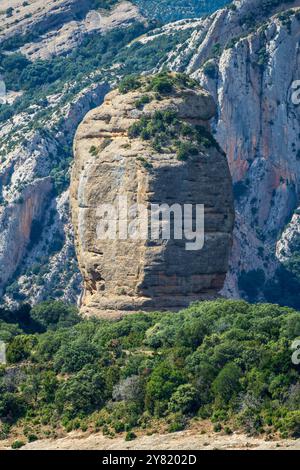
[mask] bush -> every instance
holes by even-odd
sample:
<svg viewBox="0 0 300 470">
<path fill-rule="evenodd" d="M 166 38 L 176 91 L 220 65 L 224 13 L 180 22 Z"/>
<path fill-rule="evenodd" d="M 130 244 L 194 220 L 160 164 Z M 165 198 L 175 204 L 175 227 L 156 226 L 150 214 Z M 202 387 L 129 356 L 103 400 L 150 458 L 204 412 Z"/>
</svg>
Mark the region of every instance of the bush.
<svg viewBox="0 0 300 470">
<path fill-rule="evenodd" d="M 184 384 L 180 386 L 173 394 L 169 402 L 168 409 L 172 412 L 180 412 L 184 414 L 195 413 L 199 406 L 199 401 L 197 391 L 195 387 L 190 384 Z"/>
<path fill-rule="evenodd" d="M 135 433 L 131 431 L 127 432 L 127 433 L 125 437 L 125 441 L 131 441 L 136 439 L 137 437 Z"/>
<path fill-rule="evenodd" d="M 19 335 L 14 338 L 10 343 L 7 348 L 6 356 L 8 363 L 17 363 L 25 360 L 29 358 L 33 351 L 34 346 L 37 344 L 37 339 L 33 336 L 27 335 Z"/>
<path fill-rule="evenodd" d="M 167 362 L 163 362 L 156 367 L 152 373 L 149 381 L 146 386 L 146 408 L 153 413 L 157 410 L 159 416 L 167 407 L 168 402 L 171 397 L 173 392 L 184 382 L 184 377 L 182 372 Z"/>
<path fill-rule="evenodd" d="M 137 109 L 143 109 L 144 105 L 150 103 L 151 101 L 151 99 L 149 95 L 142 95 L 135 103 L 135 105 Z"/>
<path fill-rule="evenodd" d="M 215 394 L 216 400 L 228 404 L 231 399 L 239 392 L 240 388 L 241 369 L 237 365 L 233 363 L 229 363 L 222 369 L 214 381 L 212 385 L 212 389 Z"/>
<path fill-rule="evenodd" d="M 168 427 L 168 432 L 172 433 L 181 431 L 185 429 L 186 425 L 186 418 L 180 413 L 174 413 L 176 414 L 169 415 L 168 420 L 170 423 Z"/>
<path fill-rule="evenodd" d="M 244 301 L 217 300 L 197 303 L 178 313 L 151 313 L 128 316 L 115 323 L 97 319 L 81 319 L 79 324 L 63 327 L 50 328 L 45 332 L 26 336 L 19 326 L 8 338 L 8 349 L 17 361 L 27 361 L 17 367 L 0 367 L 0 420 L 10 426 L 1 428 L 0 436 L 7 438 L 12 424 L 21 425 L 26 414 L 27 437 L 39 427 L 39 434 L 63 426 L 68 430 L 79 428 L 85 429 L 93 422 L 110 436 L 117 432 L 128 432 L 137 427 L 149 428 L 154 416 L 162 421 L 155 424 L 167 426 L 171 432 L 182 430 L 192 416 L 210 420 L 215 424 L 221 423 L 226 433 L 225 424 L 240 428 L 253 435 L 265 430 L 274 431 L 279 430 L 285 437 L 298 435 L 299 379 L 296 366 L 291 361 L 291 345 L 299 331 L 300 312 L 270 304 L 249 304 Z M 10 326 L 7 320 L 16 321 L 18 314 L 10 312 L 2 312 L 0 328 Z M 25 308 L 20 324 L 30 326 L 30 316 Z"/>
<path fill-rule="evenodd" d="M 25 445 L 25 442 L 18 440 L 14 441 L 11 445 L 11 447 L 13 450 L 17 450 L 19 449 Z"/>
<path fill-rule="evenodd" d="M 240 276 L 238 281 L 239 289 L 244 292 L 247 296 L 249 300 L 255 300 L 257 297 L 260 290 L 263 290 L 266 279 L 265 276 L 264 271 L 260 269 L 254 270 L 247 272 L 243 271 Z"/>
<path fill-rule="evenodd" d="M 242 181 L 237 181 L 239 182 L 234 183 L 233 190 L 235 200 L 239 201 L 246 193 L 248 188 L 246 184 Z"/>
<path fill-rule="evenodd" d="M 222 425 L 219 423 L 215 423 L 217 424 L 214 424 L 213 428 L 214 432 L 221 432 L 222 428 Z"/>
<path fill-rule="evenodd" d="M 10 429 L 11 431 L 11 426 L 7 423 L 2 423 L 0 429 L 0 440 L 5 440 L 9 437 Z"/>
</svg>

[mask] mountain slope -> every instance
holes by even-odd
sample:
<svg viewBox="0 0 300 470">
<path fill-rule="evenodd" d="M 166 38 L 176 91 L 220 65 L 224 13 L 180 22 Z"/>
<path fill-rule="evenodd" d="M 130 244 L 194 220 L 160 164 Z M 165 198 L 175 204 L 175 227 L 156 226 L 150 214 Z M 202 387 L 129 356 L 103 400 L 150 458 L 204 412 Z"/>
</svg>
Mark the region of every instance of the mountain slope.
<svg viewBox="0 0 300 470">
<path fill-rule="evenodd" d="M 264 281 L 273 276 L 278 264 L 276 256 L 277 241 L 299 204 L 300 167 L 299 162 L 300 107 L 292 103 L 292 83 L 299 78 L 300 55 L 298 46 L 300 35 L 300 2 L 261 2 L 253 0 L 245 0 L 241 2 L 234 2 L 235 8 L 221 10 L 205 20 L 200 21 L 180 52 L 176 51 L 170 55 L 167 65 L 171 69 L 187 71 L 212 93 L 218 103 L 219 111 L 215 126 L 215 136 L 227 154 L 235 188 L 237 217 L 231 273 L 227 282 L 227 295 L 238 296 L 242 290 L 253 299 L 262 294 L 271 295 L 273 301 L 288 302 L 293 293 L 279 290 L 278 298 L 274 298 L 274 288 Z M 299 231 L 298 226 L 294 224 L 294 230 Z"/>
<path fill-rule="evenodd" d="M 36 302 L 50 297 L 59 298 L 74 302 L 80 294 L 81 280 L 75 259 L 68 205 L 69 168 L 72 161 L 72 143 L 77 126 L 89 110 L 101 104 L 111 85 L 117 82 L 123 75 L 150 71 L 167 58 L 173 47 L 187 39 L 189 31 L 180 27 L 170 36 L 155 39 L 148 44 L 141 44 L 136 41 L 140 36 L 155 28 L 157 24 L 143 18 L 135 6 L 129 2 L 76 2 L 72 0 L 61 0 L 54 4 L 36 0 L 25 6 L 18 0 L 5 3 L 1 16 L 3 28 L 0 33 L 0 68 L 8 90 L 7 104 L 0 106 L 0 294 L 5 302 L 13 303 L 25 300 Z M 92 10 L 99 5 L 113 7 L 98 11 Z"/>
<path fill-rule="evenodd" d="M 139 6 L 141 13 L 148 17 L 159 19 L 165 23 L 185 18 L 192 18 L 199 17 L 206 14 L 209 14 L 229 3 L 230 3 L 230 0 L 163 0 L 159 1 L 153 0 L 134 0 L 134 3 Z"/>
<path fill-rule="evenodd" d="M 74 301 L 80 293 L 80 276 L 75 263 L 68 205 L 68 172 L 72 157 L 72 141 L 77 126 L 88 110 L 102 103 L 105 92 L 125 74 L 158 71 L 164 66 L 174 70 L 186 71 L 196 77 L 215 97 L 219 110 L 214 126 L 216 138 L 227 153 L 233 178 L 237 212 L 234 248 L 231 263 L 231 272 L 227 279 L 226 295 L 237 297 L 242 294 L 253 300 L 265 297 L 273 301 L 299 306 L 300 271 L 298 262 L 299 244 L 291 241 L 298 238 L 297 207 L 299 203 L 299 109 L 291 101 L 292 83 L 299 78 L 299 2 L 246 0 L 238 1 L 206 18 L 180 21 L 154 29 L 157 24 L 146 21 L 138 10 L 132 24 L 127 17 L 111 30 L 101 30 L 101 26 L 91 30 L 86 27 L 86 15 L 95 4 L 82 11 L 70 0 L 56 2 L 56 11 L 40 0 L 32 1 L 30 8 L 36 5 L 36 12 L 30 17 L 19 0 L 11 3 L 23 20 L 16 23 L 7 14 L 0 16 L 8 27 L 2 30 L 2 55 L 0 61 L 9 92 L 7 98 L 9 104 L 0 108 L 0 222 L 1 226 L 0 261 L 0 292 L 6 291 L 5 301 L 28 299 L 34 302 L 52 296 Z M 48 37 L 60 37 L 61 31 L 70 24 L 81 33 L 72 35 L 77 46 L 69 53 L 73 43 L 68 35 L 63 47 L 49 48 L 47 44 Z M 29 52 L 36 48 L 31 62 L 24 63 L 24 57 L 18 57 L 18 47 L 30 58 Z M 44 19 L 50 14 L 50 20 L 36 28 L 41 22 L 37 6 L 43 4 Z M 39 30 L 39 37 L 27 36 L 34 30 Z M 37 61 L 42 50 L 47 60 Z M 105 16 L 112 18 L 112 12 L 106 9 Z M 12 57 L 5 56 L 13 51 Z"/>
</svg>

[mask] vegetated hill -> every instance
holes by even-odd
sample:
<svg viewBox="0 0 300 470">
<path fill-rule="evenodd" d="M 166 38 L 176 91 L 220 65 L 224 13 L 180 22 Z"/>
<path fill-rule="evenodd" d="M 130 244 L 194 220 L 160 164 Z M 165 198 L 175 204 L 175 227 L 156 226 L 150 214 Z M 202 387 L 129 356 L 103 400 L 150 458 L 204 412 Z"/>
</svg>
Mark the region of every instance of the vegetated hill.
<svg viewBox="0 0 300 470">
<path fill-rule="evenodd" d="M 236 227 L 230 274 L 227 278 L 226 295 L 236 297 L 241 295 L 255 301 L 264 298 L 299 308 L 299 216 L 296 209 L 299 204 L 299 164 L 298 160 L 299 110 L 291 101 L 291 82 L 298 80 L 299 60 L 299 1 L 289 2 L 281 0 L 250 0 L 236 1 L 207 18 L 184 20 L 157 28 L 158 24 L 147 24 L 136 8 L 133 23 L 128 21 L 128 2 L 122 2 L 122 13 L 117 29 L 107 29 L 114 21 L 115 10 L 106 10 L 109 19 L 104 26 L 82 11 L 74 23 L 74 2 L 63 0 L 56 2 L 57 10 L 52 11 L 50 2 L 30 2 L 38 11 L 37 4 L 51 10 L 49 24 L 41 23 L 39 15 L 26 13 L 19 0 L 19 9 L 22 19 L 1 16 L 10 27 L 3 29 L 1 65 L 9 90 L 8 101 L 14 105 L 0 106 L 0 202 L 0 287 L 5 302 L 17 302 L 25 298 L 35 302 L 52 296 L 75 302 L 81 290 L 81 280 L 75 259 L 68 205 L 69 168 L 73 158 L 72 143 L 76 127 L 90 109 L 101 104 L 110 87 L 127 74 L 158 71 L 163 67 L 190 73 L 213 94 L 218 104 L 218 118 L 215 123 L 215 137 L 226 151 L 234 181 L 236 204 Z M 36 30 L 36 23 L 40 24 L 38 38 L 19 33 Z M 65 10 L 69 11 L 64 28 L 54 26 L 63 18 Z M 45 60 L 36 60 L 46 52 Z M 12 57 L 4 57 L 8 52 L 13 52 Z"/>
<path fill-rule="evenodd" d="M 173 432 L 184 429 L 192 418 L 206 419 L 212 423 L 214 431 L 229 434 L 239 429 L 250 435 L 264 434 L 270 439 L 279 433 L 283 438 L 300 436 L 300 394 L 299 367 L 292 362 L 292 344 L 300 333 L 300 313 L 290 309 L 268 304 L 250 305 L 243 301 L 220 301 L 196 303 L 179 313 L 156 313 L 130 315 L 116 322 L 93 319 L 83 320 L 78 317 L 76 308 L 57 302 L 48 302 L 17 312 L 1 312 L 0 338 L 6 342 L 8 364 L 0 368 L 0 437 L 11 441 L 14 447 L 45 437 L 55 438 L 76 429 L 93 432 L 100 432 L 111 437 L 124 432 L 127 440 L 133 440 L 139 430 Z"/>
<path fill-rule="evenodd" d="M 209 14 L 231 2 L 231 0 L 163 0 L 159 1 L 153 0 L 134 0 L 134 3 L 138 5 L 142 14 L 144 14 L 146 17 L 159 19 L 165 23 L 178 20 L 185 18 L 191 18 L 200 17 L 204 15 Z"/>
</svg>

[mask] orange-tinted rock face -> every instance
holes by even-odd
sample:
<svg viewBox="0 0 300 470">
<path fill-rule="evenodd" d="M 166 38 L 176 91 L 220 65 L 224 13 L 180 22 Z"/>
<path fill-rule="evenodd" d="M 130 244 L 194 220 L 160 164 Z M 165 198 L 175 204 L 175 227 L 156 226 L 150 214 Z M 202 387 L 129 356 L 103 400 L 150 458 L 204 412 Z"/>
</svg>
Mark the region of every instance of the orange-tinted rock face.
<svg viewBox="0 0 300 470">
<path fill-rule="evenodd" d="M 146 82 L 142 88 L 123 95 L 116 91 L 110 93 L 101 107 L 89 113 L 79 128 L 75 140 L 75 163 L 72 174 L 71 197 L 77 254 L 85 288 L 82 304 L 82 313 L 103 315 L 110 312 L 163 309 L 179 309 L 196 300 L 213 297 L 221 290 L 226 275 L 231 244 L 234 212 L 231 179 L 225 155 L 211 142 L 199 145 L 198 150 L 183 161 L 178 160 L 173 141 L 166 144 L 159 152 L 153 148 L 151 140 L 127 133 L 134 123 L 138 123 L 143 117 L 151 120 L 157 111 L 172 110 L 181 125 L 185 123 L 193 129 L 200 124 L 209 128 L 209 119 L 213 116 L 215 109 L 213 101 L 209 95 L 200 88 L 174 87 L 173 92 L 156 100 L 155 94 L 150 93 L 150 101 L 142 109 L 136 104 L 147 89 Z M 128 208 L 138 204 L 148 208 L 153 204 L 177 204 L 184 215 L 185 204 L 205 205 L 205 234 L 204 247 L 193 251 L 185 249 L 187 240 L 161 239 L 125 239 L 105 240 L 98 237 L 99 228 L 97 219 L 99 204 L 118 204 L 120 196 L 127 198 Z M 122 217 L 118 214 L 116 218 L 118 226 Z M 151 225 L 148 218 L 147 229 Z"/>
</svg>

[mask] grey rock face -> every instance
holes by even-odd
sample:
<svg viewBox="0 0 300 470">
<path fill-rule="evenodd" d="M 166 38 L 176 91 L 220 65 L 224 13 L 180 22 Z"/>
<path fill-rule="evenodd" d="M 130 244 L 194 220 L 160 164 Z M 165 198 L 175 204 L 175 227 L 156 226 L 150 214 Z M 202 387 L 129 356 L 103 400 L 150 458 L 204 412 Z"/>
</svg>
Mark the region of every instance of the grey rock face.
<svg viewBox="0 0 300 470">
<path fill-rule="evenodd" d="M 72 140 L 79 122 L 93 105 L 101 103 L 109 87 L 100 83 L 82 91 L 68 105 L 60 106 L 60 100 L 63 96 L 49 98 L 49 102 L 53 101 L 53 109 L 57 106 L 64 117 L 57 129 L 57 117 L 54 112 L 51 120 L 47 119 L 43 123 L 44 130 L 34 130 L 28 126 L 28 117 L 25 113 L 16 117 L 16 124 L 21 131 L 18 134 L 10 124 L 2 126 L 0 133 L 2 148 L 6 153 L 5 160 L 0 169 L 0 194 L 3 202 L 0 208 L 0 295 L 5 287 L 9 286 L 16 273 L 19 272 L 17 285 L 9 289 L 5 299 L 8 303 L 25 298 L 33 303 L 54 295 L 60 284 L 62 287 L 60 295 L 64 300 L 75 302 L 80 293 L 81 279 L 74 256 L 73 239 L 73 232 L 69 216 L 68 192 L 56 194 L 53 187 L 53 178 L 49 176 L 53 165 L 53 156 L 58 154 L 64 146 L 68 144 L 68 139 Z M 14 146 L 10 148 L 12 136 L 9 132 L 14 132 Z M 18 295 L 13 295 L 17 289 Z"/>
<path fill-rule="evenodd" d="M 300 1 L 294 1 L 265 11 L 260 8 L 262 2 L 255 0 L 245 0 L 241 2 L 234 2 L 236 10 L 224 9 L 217 12 L 208 19 L 199 21 L 196 29 L 178 55 L 171 53 L 168 65 L 178 71 L 184 66 L 214 97 L 218 105 L 218 113 L 214 125 L 216 138 L 227 154 L 230 169 L 235 187 L 237 217 L 230 271 L 227 280 L 225 293 L 230 296 L 239 297 L 238 279 L 242 270 L 263 269 L 268 277 L 272 275 L 276 266 L 276 244 L 293 212 L 297 208 L 300 194 L 300 166 L 299 161 L 300 107 L 292 103 L 292 83 L 300 78 L 300 52 L 299 48 L 300 28 Z"/>
</svg>

